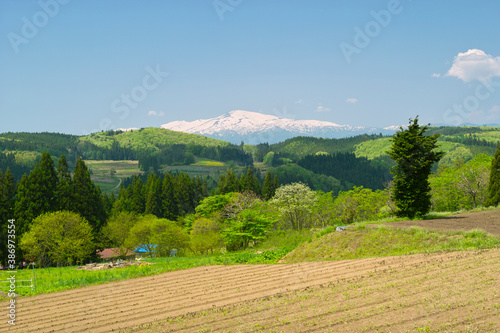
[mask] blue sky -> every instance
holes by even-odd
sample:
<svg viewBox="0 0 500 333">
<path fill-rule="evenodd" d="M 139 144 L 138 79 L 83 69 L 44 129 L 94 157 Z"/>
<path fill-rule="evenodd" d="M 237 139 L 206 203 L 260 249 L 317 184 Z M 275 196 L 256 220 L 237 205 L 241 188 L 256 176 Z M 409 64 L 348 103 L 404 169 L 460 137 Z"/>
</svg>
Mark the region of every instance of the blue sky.
<svg viewBox="0 0 500 333">
<path fill-rule="evenodd" d="M 484 123 L 500 123 L 500 44 L 498 40 L 500 3 L 493 1 L 430 0 L 348 1 L 314 0 L 168 0 L 43 0 L 37 1 L 1 0 L 0 5 L 0 106 L 1 110 L 0 131 L 61 132 L 81 135 L 105 129 L 156 126 L 175 120 L 191 120 L 215 117 L 232 110 L 247 110 L 296 119 L 318 119 L 342 124 L 384 127 L 408 123 L 408 119 L 420 115 L 421 122 L 435 124 Z"/>
</svg>

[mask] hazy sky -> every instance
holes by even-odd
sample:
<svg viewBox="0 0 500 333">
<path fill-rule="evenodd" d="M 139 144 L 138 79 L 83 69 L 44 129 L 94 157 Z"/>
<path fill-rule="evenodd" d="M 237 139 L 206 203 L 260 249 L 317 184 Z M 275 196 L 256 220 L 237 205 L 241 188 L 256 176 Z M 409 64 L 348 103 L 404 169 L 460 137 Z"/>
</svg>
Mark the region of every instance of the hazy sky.
<svg viewBox="0 0 500 333">
<path fill-rule="evenodd" d="M 0 0 L 0 131 L 60 132 L 80 135 L 111 128 L 158 126 L 171 121 L 211 118 L 236 109 L 259 112 L 297 119 L 318 119 L 343 124 L 381 127 L 408 123 L 408 119 L 420 114 L 421 122 L 437 124 L 479 123 L 500 123 L 500 46 L 498 34 L 500 30 L 499 1 L 423 0 L 380 1 L 326 0 L 73 0 Z"/>
</svg>

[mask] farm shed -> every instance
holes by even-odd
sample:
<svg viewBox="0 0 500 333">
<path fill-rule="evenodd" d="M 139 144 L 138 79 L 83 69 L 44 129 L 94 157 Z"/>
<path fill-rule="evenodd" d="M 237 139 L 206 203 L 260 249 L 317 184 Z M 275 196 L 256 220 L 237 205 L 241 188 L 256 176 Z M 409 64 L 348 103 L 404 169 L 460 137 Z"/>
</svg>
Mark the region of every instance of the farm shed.
<svg viewBox="0 0 500 333">
<path fill-rule="evenodd" d="M 97 250 L 97 254 L 101 259 L 103 261 L 112 261 L 118 259 L 120 259 L 119 249 L 117 248 L 108 248 L 101 251 Z M 132 251 L 128 251 L 125 258 L 123 259 L 130 260 L 135 260 L 136 254 L 136 253 Z"/>
</svg>

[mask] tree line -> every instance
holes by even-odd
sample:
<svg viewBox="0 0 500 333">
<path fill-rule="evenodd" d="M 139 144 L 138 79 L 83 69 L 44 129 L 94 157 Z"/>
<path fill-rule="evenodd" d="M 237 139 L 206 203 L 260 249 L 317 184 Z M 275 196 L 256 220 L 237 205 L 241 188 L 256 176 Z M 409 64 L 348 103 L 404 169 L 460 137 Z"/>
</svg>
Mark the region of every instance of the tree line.
<svg viewBox="0 0 500 333">
<path fill-rule="evenodd" d="M 346 184 L 350 183 L 355 185 L 373 189 L 384 189 L 386 185 L 392 178 L 387 169 L 376 165 L 374 166 L 367 158 L 361 157 L 356 157 L 354 153 L 337 153 L 333 154 L 319 154 L 306 156 L 298 161 L 297 164 L 316 173 L 328 175 L 340 180 Z M 346 185 L 348 188 L 353 186 Z"/>
</svg>

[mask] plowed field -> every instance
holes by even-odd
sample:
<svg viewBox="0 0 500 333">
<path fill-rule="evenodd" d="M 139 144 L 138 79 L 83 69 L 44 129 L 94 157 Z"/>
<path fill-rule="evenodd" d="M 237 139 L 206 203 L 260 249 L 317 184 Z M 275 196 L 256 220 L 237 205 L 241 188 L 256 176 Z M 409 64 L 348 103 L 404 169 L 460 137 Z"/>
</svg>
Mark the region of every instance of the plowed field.
<svg viewBox="0 0 500 333">
<path fill-rule="evenodd" d="M 500 238 L 500 209 L 485 211 L 460 214 L 429 220 L 405 221 L 389 223 L 386 225 L 394 227 L 407 227 L 414 226 L 443 231 L 455 231 L 462 230 L 481 229 Z"/>
<path fill-rule="evenodd" d="M 500 249 L 486 251 L 443 253 L 329 262 L 306 263 L 286 265 L 254 265 L 202 267 L 55 293 L 22 298 L 17 301 L 16 326 L 7 325 L 5 315 L 0 327 L 1 332 L 96 332 L 125 331 L 184 332 L 229 331 L 309 332 L 316 331 L 350 332 L 371 331 L 393 332 L 438 330 L 462 332 L 497 331 L 500 326 Z"/>
</svg>

